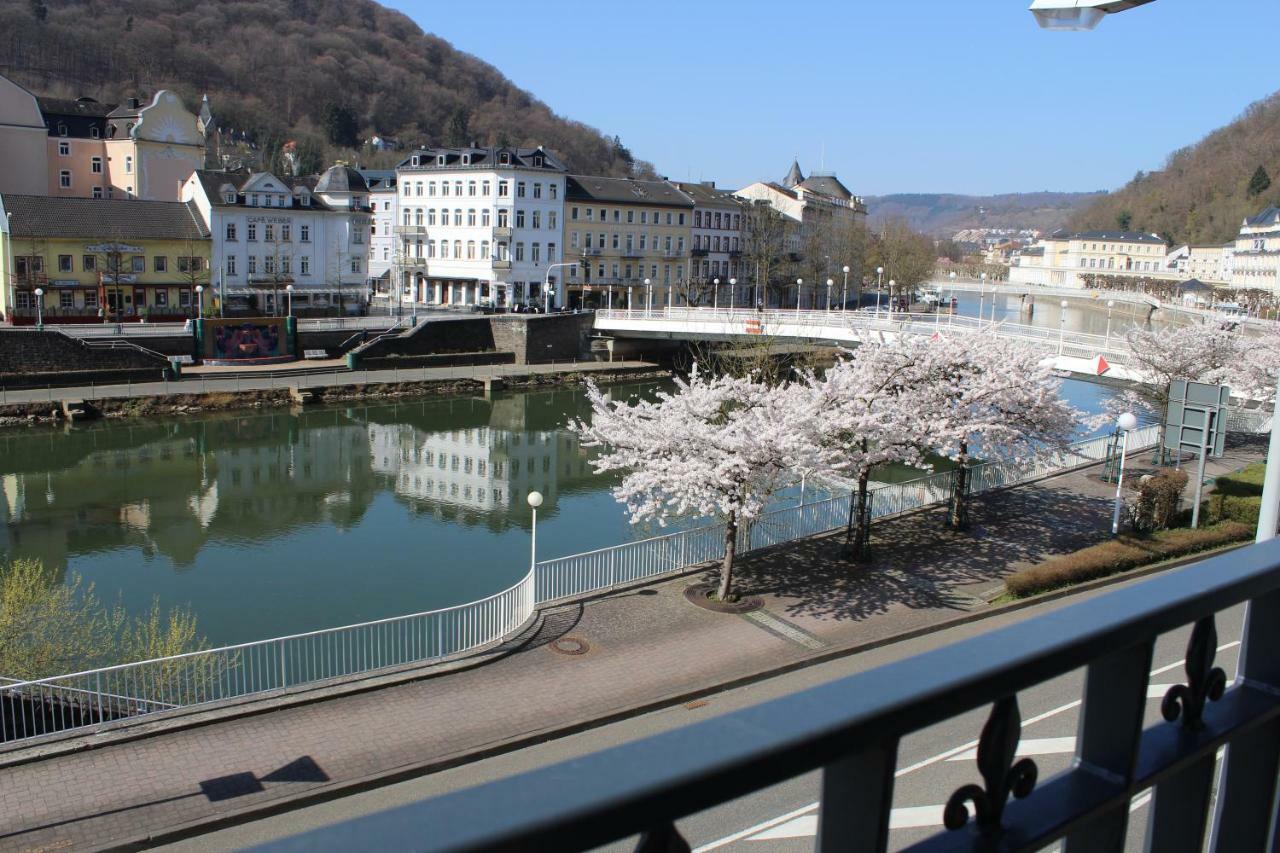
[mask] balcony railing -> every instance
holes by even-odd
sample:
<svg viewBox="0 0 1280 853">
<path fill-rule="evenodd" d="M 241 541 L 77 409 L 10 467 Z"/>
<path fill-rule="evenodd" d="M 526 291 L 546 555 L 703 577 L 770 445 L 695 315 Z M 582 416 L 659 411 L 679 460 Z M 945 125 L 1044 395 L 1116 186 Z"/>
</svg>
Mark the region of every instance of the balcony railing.
<svg viewBox="0 0 1280 853">
<path fill-rule="evenodd" d="M 393 230 L 395 234 L 402 235 L 425 235 L 427 231 L 426 225 L 415 225 L 403 224 L 394 226 Z"/>
<path fill-rule="evenodd" d="M 694 257 L 705 257 L 709 254 L 710 250 L 709 248 L 701 246 L 696 246 L 691 249 L 691 255 Z"/>
<path fill-rule="evenodd" d="M 883 851 L 889 846 L 895 772 L 901 739 L 976 709 L 989 708 L 969 783 L 951 792 L 944 813 L 945 831 L 911 844 L 908 850 L 1031 851 L 1063 842 L 1067 852 L 1124 850 L 1133 797 L 1153 790 L 1145 850 L 1175 851 L 1251 851 L 1271 849 L 1280 744 L 1280 540 L 1214 558 L 982 635 L 765 703 L 531 772 L 331 826 L 259 848 L 265 850 L 417 849 L 422 850 L 534 850 L 593 849 L 640 833 L 642 850 L 688 850 L 675 821 L 817 770 L 821 775 L 816 848 L 822 851 Z M 1021 724 L 1017 694 L 1084 667 L 1074 762 L 1062 773 L 1040 780 L 1033 759 L 1016 757 Z M 1161 721 L 1144 727 L 1154 645 L 1159 635 L 1193 625 L 1185 663 L 1187 681 L 1164 692 Z M 1236 681 L 1228 687 L 1223 671 L 1214 667 L 1216 613 L 1245 601 L 1249 606 Z M 1214 756 L 1226 747 L 1220 774 Z"/>
<path fill-rule="evenodd" d="M 428 258 L 420 256 L 404 256 L 399 261 L 399 265 L 404 268 L 409 269 L 425 269 L 428 265 Z"/>
<path fill-rule="evenodd" d="M 493 259 L 491 263 L 493 269 L 498 270 L 510 270 L 512 265 L 510 259 Z"/>
<path fill-rule="evenodd" d="M 512 237 L 512 229 L 507 226 L 494 226 L 492 229 L 492 236 L 496 239 L 504 239 Z"/>
</svg>

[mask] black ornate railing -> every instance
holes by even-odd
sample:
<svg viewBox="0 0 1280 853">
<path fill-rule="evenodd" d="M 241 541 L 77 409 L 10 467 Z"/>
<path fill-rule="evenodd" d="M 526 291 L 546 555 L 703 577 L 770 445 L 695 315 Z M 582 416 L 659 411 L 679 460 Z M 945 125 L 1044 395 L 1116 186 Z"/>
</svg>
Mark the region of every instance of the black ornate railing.
<svg viewBox="0 0 1280 853">
<path fill-rule="evenodd" d="M 945 830 L 908 848 L 914 851 L 1023 851 L 1064 841 L 1068 853 L 1124 850 L 1132 797 L 1152 789 L 1155 801 L 1146 823 L 1146 848 L 1164 853 L 1222 852 L 1274 850 L 1277 774 L 1280 764 L 1280 541 L 1271 541 L 1177 570 L 1005 628 L 786 697 L 543 769 L 347 822 L 267 845 L 269 851 L 375 849 L 460 850 L 581 850 L 640 834 L 642 851 L 689 850 L 676 828 L 676 820 L 815 770 L 822 771 L 817 847 L 823 851 L 883 851 L 887 848 L 898 743 L 908 735 L 988 704 L 992 708 L 979 740 L 976 781 L 955 791 L 945 807 Z M 1031 759 L 1014 760 L 1021 731 L 1017 693 L 1082 667 L 1086 668 L 1075 759 L 1068 770 L 1043 780 Z M 1193 624 L 1186 656 L 1186 682 L 1171 689 L 1162 702 L 1163 722 L 1143 728 L 1154 644 L 1161 634 Z M 1213 664 L 1216 612 L 1248 601 L 1238 677 L 1232 686 Z M 1215 754 L 1225 745 L 1226 753 L 1219 772 Z"/>
</svg>

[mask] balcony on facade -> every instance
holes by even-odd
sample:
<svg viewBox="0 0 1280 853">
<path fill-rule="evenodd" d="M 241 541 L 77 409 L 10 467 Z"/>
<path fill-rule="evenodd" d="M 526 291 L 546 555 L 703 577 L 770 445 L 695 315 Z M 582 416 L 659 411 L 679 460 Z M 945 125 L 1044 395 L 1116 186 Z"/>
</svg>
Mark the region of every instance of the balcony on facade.
<svg viewBox="0 0 1280 853">
<path fill-rule="evenodd" d="M 510 270 L 512 267 L 512 263 L 510 259 L 492 259 L 491 265 L 494 270 Z"/>
<path fill-rule="evenodd" d="M 428 265 L 428 259 L 423 256 L 405 256 L 400 259 L 400 266 L 407 269 L 425 269 Z"/>
<path fill-rule="evenodd" d="M 492 237 L 495 239 L 508 239 L 512 237 L 512 228 L 505 226 L 494 226 L 492 229 Z"/>
<path fill-rule="evenodd" d="M 402 224 L 394 226 L 394 233 L 399 235 L 414 236 L 421 236 L 426 235 L 427 229 L 425 225 L 418 225 Z"/>
<path fill-rule="evenodd" d="M 645 253 L 644 250 L 635 249 L 631 247 L 627 247 L 620 251 L 620 257 L 630 259 L 638 259 L 643 257 Z"/>
<path fill-rule="evenodd" d="M 691 257 L 705 257 L 709 255 L 710 249 L 704 246 L 696 245 L 691 249 Z"/>
</svg>

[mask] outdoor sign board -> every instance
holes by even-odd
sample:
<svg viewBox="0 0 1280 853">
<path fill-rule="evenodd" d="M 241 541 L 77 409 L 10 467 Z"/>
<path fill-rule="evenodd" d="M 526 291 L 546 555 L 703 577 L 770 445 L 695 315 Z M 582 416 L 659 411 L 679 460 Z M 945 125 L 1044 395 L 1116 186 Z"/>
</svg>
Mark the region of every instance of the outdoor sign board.
<svg viewBox="0 0 1280 853">
<path fill-rule="evenodd" d="M 1170 385 L 1169 399 L 1165 422 L 1164 445 L 1166 449 L 1177 451 L 1188 450 L 1198 455 L 1205 446 L 1214 458 L 1223 455 L 1230 390 L 1228 386 L 1175 380 Z"/>
</svg>

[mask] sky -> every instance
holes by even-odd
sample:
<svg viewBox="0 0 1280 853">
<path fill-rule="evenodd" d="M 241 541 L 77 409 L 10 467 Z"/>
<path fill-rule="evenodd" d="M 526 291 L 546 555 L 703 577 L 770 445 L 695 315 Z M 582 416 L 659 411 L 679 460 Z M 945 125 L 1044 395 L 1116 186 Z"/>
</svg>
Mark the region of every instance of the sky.
<svg viewBox="0 0 1280 853">
<path fill-rule="evenodd" d="M 672 180 L 710 180 L 732 189 L 757 180 L 781 180 L 795 156 L 805 172 L 826 168 L 858 195 L 916 192 L 993 193 L 1115 189 L 1141 170 L 1160 169 L 1167 155 L 1237 117 L 1248 104 L 1280 89 L 1272 49 L 1248 36 L 1280 29 L 1278 0 L 1161 0 L 1105 18 L 1093 32 L 1051 32 L 1038 29 L 1025 0 L 869 0 L 771 2 L 702 0 L 488 2 L 481 7 L 412 0 L 382 0 L 460 49 L 487 61 L 560 114 L 620 136 L 631 150 Z"/>
</svg>

